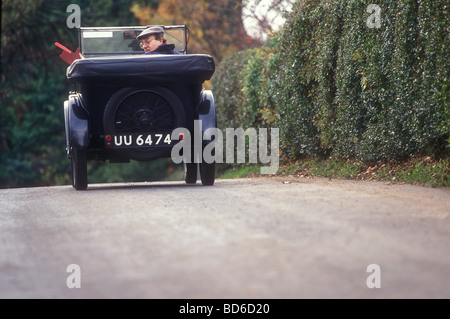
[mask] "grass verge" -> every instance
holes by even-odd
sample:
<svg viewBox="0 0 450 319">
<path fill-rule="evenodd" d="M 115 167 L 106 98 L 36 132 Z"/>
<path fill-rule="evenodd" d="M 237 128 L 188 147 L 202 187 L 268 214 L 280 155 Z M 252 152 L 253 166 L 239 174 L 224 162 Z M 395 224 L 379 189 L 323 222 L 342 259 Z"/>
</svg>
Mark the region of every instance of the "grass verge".
<svg viewBox="0 0 450 319">
<path fill-rule="evenodd" d="M 379 163 L 374 165 L 370 165 L 353 161 L 331 157 L 326 159 L 308 158 L 292 162 L 288 162 L 281 165 L 276 175 L 280 176 L 287 175 L 291 175 L 299 177 L 317 177 L 358 180 L 369 180 L 386 181 L 392 183 L 421 185 L 431 187 L 450 187 L 450 158 L 435 160 L 429 157 L 414 158 L 404 162 L 398 163 Z M 226 169 L 217 176 L 220 178 L 228 178 L 251 177 L 260 176 L 260 166 L 256 165 L 246 165 Z"/>
</svg>

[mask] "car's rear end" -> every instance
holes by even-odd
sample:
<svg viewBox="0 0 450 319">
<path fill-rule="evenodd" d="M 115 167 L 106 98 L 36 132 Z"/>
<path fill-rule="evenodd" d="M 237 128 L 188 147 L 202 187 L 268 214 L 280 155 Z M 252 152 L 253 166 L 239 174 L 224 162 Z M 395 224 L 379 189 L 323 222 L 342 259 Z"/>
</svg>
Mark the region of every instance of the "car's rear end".
<svg viewBox="0 0 450 319">
<path fill-rule="evenodd" d="M 137 51 L 136 36 L 144 28 L 80 28 L 80 42 L 84 59 L 75 60 L 67 70 L 67 79 L 77 87 L 70 95 L 65 105 L 66 123 L 67 149 L 72 165 L 73 186 L 77 189 L 87 189 L 86 162 L 90 160 L 107 160 L 111 162 L 122 162 L 132 160 L 146 161 L 164 157 L 170 157 L 172 148 L 179 140 L 173 138 L 172 133 L 174 129 L 182 127 L 193 133 L 195 119 L 208 117 L 209 126 L 215 125 L 215 113 L 212 92 L 203 90 L 202 84 L 211 78 L 214 72 L 214 61 L 209 55 L 186 55 L 186 30 L 184 26 L 170 29 L 179 37 L 176 48 L 181 54 L 172 55 L 148 54 Z M 186 182 L 195 182 L 197 169 L 195 164 L 187 165 Z M 212 185 L 214 181 L 213 170 L 210 166 L 208 175 L 201 179 L 204 185 Z M 206 116 L 200 107 L 206 100 L 209 106 Z"/>
</svg>

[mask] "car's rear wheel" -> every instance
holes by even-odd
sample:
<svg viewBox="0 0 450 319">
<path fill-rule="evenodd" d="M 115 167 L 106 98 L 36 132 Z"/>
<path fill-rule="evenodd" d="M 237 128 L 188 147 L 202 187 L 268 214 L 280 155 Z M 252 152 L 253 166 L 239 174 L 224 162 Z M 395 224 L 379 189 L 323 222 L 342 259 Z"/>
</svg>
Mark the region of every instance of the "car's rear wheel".
<svg viewBox="0 0 450 319">
<path fill-rule="evenodd" d="M 164 88 L 122 88 L 115 92 L 109 100 L 105 108 L 103 119 L 105 134 L 153 133 L 156 132 L 170 132 L 176 128 L 185 126 L 186 118 L 185 111 L 182 103 L 176 95 L 168 89 Z M 122 155 L 131 159 L 140 160 L 149 160 L 169 156 L 170 154 L 170 148 L 164 147 L 155 147 L 153 148 L 134 148 L 118 150 Z"/>
<path fill-rule="evenodd" d="M 185 181 L 188 184 L 195 184 L 197 181 L 198 163 L 184 163 Z"/>
<path fill-rule="evenodd" d="M 199 163 L 200 176 L 202 184 L 202 185 L 207 186 L 211 186 L 214 184 L 215 178 L 215 161 L 208 163 L 205 160 L 203 157 L 201 163 Z M 207 144 L 203 144 L 202 148 L 202 152 L 204 152 L 204 150 Z M 216 154 L 213 151 L 212 155 Z"/>
<path fill-rule="evenodd" d="M 203 162 L 199 164 L 201 181 L 203 186 L 211 186 L 214 184 L 215 178 L 215 162 L 209 163 L 207 163 L 203 161 Z"/>
<path fill-rule="evenodd" d="M 88 185 L 87 178 L 87 154 L 86 150 L 79 150 L 75 149 L 72 153 L 71 162 L 71 172 L 72 186 L 77 190 L 86 190 Z"/>
</svg>

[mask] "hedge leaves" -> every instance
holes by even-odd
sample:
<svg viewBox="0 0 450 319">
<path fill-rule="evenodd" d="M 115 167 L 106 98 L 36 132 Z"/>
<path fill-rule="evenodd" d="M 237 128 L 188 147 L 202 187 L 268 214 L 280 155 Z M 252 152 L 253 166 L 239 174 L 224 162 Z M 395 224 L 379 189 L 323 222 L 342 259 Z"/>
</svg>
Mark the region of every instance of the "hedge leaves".
<svg viewBox="0 0 450 319">
<path fill-rule="evenodd" d="M 232 125 L 246 127 L 271 126 L 280 128 L 281 147 L 285 156 L 289 158 L 297 158 L 303 155 L 332 155 L 370 162 L 392 160 L 401 160 L 420 155 L 440 157 L 449 155 L 450 139 L 449 80 L 450 60 L 448 19 L 450 15 L 448 1 L 442 0 L 361 1 L 316 1 L 297 1 L 290 13 L 282 31 L 270 38 L 265 46 L 232 55 L 220 64 L 212 81 L 218 111 L 219 126 L 228 127 Z M 374 13 L 368 10 L 369 4 L 379 6 L 380 27 L 368 23 Z"/>
</svg>

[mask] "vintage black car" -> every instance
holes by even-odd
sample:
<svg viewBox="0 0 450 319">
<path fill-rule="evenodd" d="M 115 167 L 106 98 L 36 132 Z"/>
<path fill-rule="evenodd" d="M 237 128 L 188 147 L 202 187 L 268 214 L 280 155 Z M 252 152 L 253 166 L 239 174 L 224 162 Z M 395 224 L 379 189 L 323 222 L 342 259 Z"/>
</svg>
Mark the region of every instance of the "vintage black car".
<svg viewBox="0 0 450 319">
<path fill-rule="evenodd" d="M 175 45 L 176 54 L 145 54 L 139 45 L 138 35 L 147 27 L 143 26 L 131 27 L 80 27 L 79 32 L 80 58 L 73 61 L 67 69 L 67 80 L 75 86 L 64 105 L 67 152 L 71 162 L 71 177 L 73 187 L 77 190 L 86 190 L 88 185 L 87 162 L 93 160 L 115 162 L 148 161 L 171 156 L 171 149 L 178 143 L 184 142 L 183 135 L 176 139 L 171 135 L 175 128 L 186 128 L 193 136 L 195 129 L 203 133 L 209 128 L 216 128 L 216 118 L 214 101 L 212 92 L 203 88 L 204 82 L 211 78 L 215 70 L 214 60 L 211 56 L 204 54 L 187 54 L 188 30 L 185 25 L 163 26 L 167 42 Z M 196 160 L 193 154 L 191 160 L 184 161 L 186 183 L 196 183 L 198 170 L 202 185 L 213 185 L 215 178 L 215 165 L 202 160 Z M 202 148 L 211 141 L 202 141 Z"/>
</svg>

